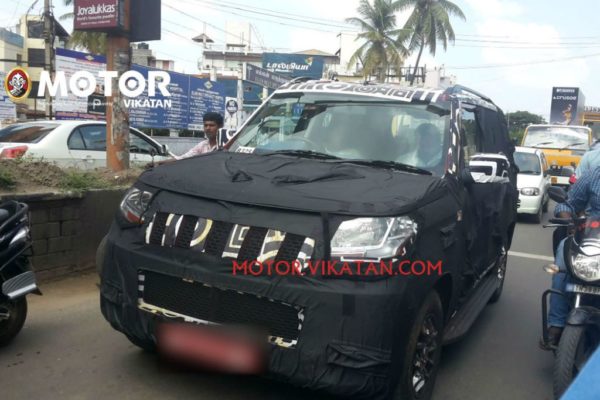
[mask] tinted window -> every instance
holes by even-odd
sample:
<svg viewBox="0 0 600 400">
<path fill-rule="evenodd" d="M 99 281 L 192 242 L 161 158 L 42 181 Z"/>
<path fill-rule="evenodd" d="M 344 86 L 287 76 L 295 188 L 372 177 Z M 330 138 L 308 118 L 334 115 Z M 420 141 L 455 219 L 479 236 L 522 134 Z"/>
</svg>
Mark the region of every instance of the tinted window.
<svg viewBox="0 0 600 400">
<path fill-rule="evenodd" d="M 88 125 L 78 128 L 81 134 L 84 142 L 86 150 L 101 151 L 106 151 L 106 126 L 102 125 Z"/>
<path fill-rule="evenodd" d="M 31 124 L 16 124 L 0 130 L 0 142 L 32 143 L 37 143 L 49 133 L 58 126 L 54 124 L 47 124 L 41 123 Z"/>
<path fill-rule="evenodd" d="M 541 175 L 541 168 L 540 161 L 537 155 L 530 153 L 514 152 L 514 158 L 515 162 L 519 169 L 519 173 L 531 175 Z"/>
<path fill-rule="evenodd" d="M 68 148 L 71 150 L 85 150 L 85 144 L 82 137 L 81 133 L 79 129 L 75 129 L 69 138 L 68 143 Z"/>
<path fill-rule="evenodd" d="M 28 57 L 29 67 L 44 67 L 45 65 L 45 50 L 43 49 L 30 49 L 32 48 L 28 49 Z"/>
<path fill-rule="evenodd" d="M 142 138 L 137 135 L 134 131 L 130 131 L 130 152 L 135 153 L 150 154 L 153 149 L 158 155 L 158 150 L 148 142 Z"/>
</svg>

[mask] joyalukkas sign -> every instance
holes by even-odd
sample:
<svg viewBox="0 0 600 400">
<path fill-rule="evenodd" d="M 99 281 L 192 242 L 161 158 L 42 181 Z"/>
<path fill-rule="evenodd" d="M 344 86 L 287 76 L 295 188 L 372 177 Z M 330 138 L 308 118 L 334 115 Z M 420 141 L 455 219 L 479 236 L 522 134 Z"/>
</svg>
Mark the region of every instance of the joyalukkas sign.
<svg viewBox="0 0 600 400">
<path fill-rule="evenodd" d="M 74 5 L 74 30 L 99 30 L 106 31 L 123 29 L 124 25 L 124 0 L 75 0 Z"/>
</svg>

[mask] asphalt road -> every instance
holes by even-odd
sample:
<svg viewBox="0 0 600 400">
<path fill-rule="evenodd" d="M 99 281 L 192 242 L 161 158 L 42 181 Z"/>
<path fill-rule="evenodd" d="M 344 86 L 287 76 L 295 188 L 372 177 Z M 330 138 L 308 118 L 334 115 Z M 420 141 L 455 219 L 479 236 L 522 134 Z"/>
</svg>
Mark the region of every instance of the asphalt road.
<svg viewBox="0 0 600 400">
<path fill-rule="evenodd" d="M 122 335 L 111 329 L 101 316 L 98 304 L 97 278 L 93 275 L 86 275 L 42 286 L 44 297 L 30 296 L 30 311 L 24 330 L 9 347 L 0 350 L 0 397 L 7 400 L 20 399 L 228 399 L 260 400 L 279 399 L 324 399 L 329 398 L 280 383 L 253 377 L 237 377 L 201 372 L 184 371 L 159 363 L 156 357 L 138 350 Z M 551 230 L 524 220 L 518 224 L 511 251 L 526 254 L 510 255 L 503 296 L 497 304 L 488 306 L 465 339 L 445 348 L 434 396 L 435 400 L 551 399 L 552 355 L 538 349 L 537 344 L 541 326 L 540 295 L 551 279 L 540 268 L 546 260 L 534 258 L 538 255 L 551 256 Z"/>
</svg>

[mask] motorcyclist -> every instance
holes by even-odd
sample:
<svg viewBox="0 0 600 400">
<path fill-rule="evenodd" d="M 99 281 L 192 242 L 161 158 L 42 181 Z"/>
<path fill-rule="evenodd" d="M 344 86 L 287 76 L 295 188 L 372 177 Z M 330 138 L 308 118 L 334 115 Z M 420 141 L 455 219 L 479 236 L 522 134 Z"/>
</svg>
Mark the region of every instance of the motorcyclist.
<svg viewBox="0 0 600 400">
<path fill-rule="evenodd" d="M 592 171 L 584 174 L 573 186 L 570 190 L 568 200 L 564 203 L 558 204 L 555 209 L 555 216 L 562 218 L 570 218 L 586 209 L 590 217 L 600 217 L 600 166 Z M 565 325 L 567 316 L 569 312 L 569 301 L 563 296 L 552 294 L 550 300 L 550 307 L 548 313 L 548 341 L 540 340 L 540 346 L 544 349 L 548 350 L 558 345 L 559 340 Z M 555 263 L 559 268 L 559 273 L 553 275 L 552 282 L 552 288 L 559 291 L 564 292 L 566 285 L 569 281 L 569 277 L 566 272 L 566 266 L 564 258 L 564 246 L 566 239 L 563 239 L 558 246 L 555 259 Z"/>
</svg>

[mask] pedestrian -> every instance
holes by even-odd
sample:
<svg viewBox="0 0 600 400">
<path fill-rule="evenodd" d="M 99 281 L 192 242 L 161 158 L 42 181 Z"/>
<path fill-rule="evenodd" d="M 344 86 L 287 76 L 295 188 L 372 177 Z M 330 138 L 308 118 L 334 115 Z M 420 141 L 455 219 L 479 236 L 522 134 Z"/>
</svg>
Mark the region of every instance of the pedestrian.
<svg viewBox="0 0 600 400">
<path fill-rule="evenodd" d="M 218 132 L 223 126 L 223 116 L 216 112 L 208 112 L 203 115 L 204 132 L 207 139 L 202 141 L 182 155 L 175 155 L 173 158 L 155 163 L 150 163 L 146 165 L 146 168 L 152 168 L 157 165 L 166 164 L 175 161 L 211 152 L 217 149 Z"/>
<path fill-rule="evenodd" d="M 175 156 L 175 159 L 178 160 L 195 156 L 213 151 L 217 149 L 217 138 L 219 129 L 223 127 L 223 116 L 216 112 L 208 112 L 203 115 L 204 132 L 207 139 L 201 142 L 184 154 L 179 156 Z"/>
</svg>

